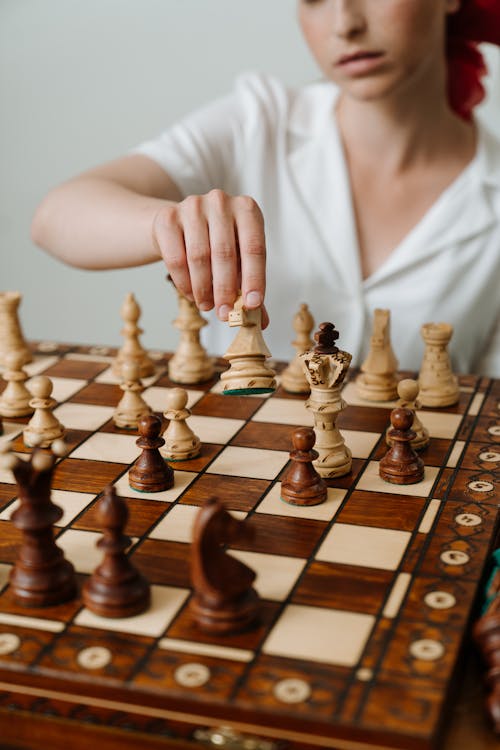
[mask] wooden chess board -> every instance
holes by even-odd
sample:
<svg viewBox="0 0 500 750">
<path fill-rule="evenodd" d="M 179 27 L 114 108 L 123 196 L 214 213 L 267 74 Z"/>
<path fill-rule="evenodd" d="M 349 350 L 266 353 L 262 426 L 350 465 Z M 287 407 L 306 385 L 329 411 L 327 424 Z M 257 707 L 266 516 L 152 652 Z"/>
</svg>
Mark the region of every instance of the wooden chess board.
<svg viewBox="0 0 500 750">
<path fill-rule="evenodd" d="M 16 504 L 16 487 L 9 471 L 0 471 L 0 716 L 26 716 L 40 728 L 48 718 L 82 739 L 90 725 L 163 744 L 207 739 L 211 729 L 226 724 L 242 735 L 267 739 L 267 743 L 244 745 L 265 750 L 284 748 L 440 748 L 439 739 L 459 672 L 461 652 L 488 557 L 497 537 L 500 453 L 500 382 L 473 376 L 461 378 L 461 394 L 458 406 L 420 412 L 433 440 L 423 455 L 426 466 L 424 482 L 408 486 L 389 485 L 378 478 L 377 463 L 385 451 L 384 434 L 392 404 L 371 404 L 358 400 L 353 383 L 347 383 L 343 394 L 349 405 L 337 422 L 353 454 L 353 474 L 329 482 L 327 503 L 303 509 L 281 502 L 279 478 L 287 462 L 292 426 L 312 424 L 303 399 L 279 390 L 270 397 L 222 397 L 218 380 L 189 388 L 190 424 L 204 444 L 200 458 L 175 464 L 175 487 L 159 494 L 140 493 L 128 488 L 127 471 L 138 454 L 134 434 L 114 427 L 111 416 L 121 394 L 110 368 L 114 351 L 103 348 L 39 344 L 28 372 L 52 377 L 58 417 L 66 425 L 71 452 L 55 468 L 53 500 L 65 509 L 57 531 L 58 542 L 84 581 L 100 559 L 95 504 L 104 486 L 112 481 L 130 506 L 131 557 L 152 584 L 152 609 L 145 614 L 122 620 L 103 619 L 86 610 L 79 599 L 58 607 L 26 610 L 13 601 L 7 582 L 21 537 L 8 518 Z M 255 540 L 231 552 L 256 570 L 262 609 L 259 627 L 243 634 L 221 637 L 200 634 L 187 606 L 191 594 L 189 573 L 190 529 L 201 502 L 216 494 L 238 518 L 247 518 L 256 530 Z M 168 356 L 158 352 L 156 376 L 146 379 L 145 399 L 161 413 L 170 382 L 166 374 Z M 25 420 L 4 420 L 4 440 L 11 440 L 16 453 L 26 453 L 21 433 Z"/>
</svg>

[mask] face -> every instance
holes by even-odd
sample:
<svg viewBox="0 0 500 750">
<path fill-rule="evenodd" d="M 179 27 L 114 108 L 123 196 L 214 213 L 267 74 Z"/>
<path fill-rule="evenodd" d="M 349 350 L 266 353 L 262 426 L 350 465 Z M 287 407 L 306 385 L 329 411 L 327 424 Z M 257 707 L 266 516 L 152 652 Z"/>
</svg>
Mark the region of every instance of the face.
<svg viewBox="0 0 500 750">
<path fill-rule="evenodd" d="M 445 67 L 444 44 L 446 16 L 458 9 L 460 0 L 299 0 L 299 18 L 303 33 L 312 53 L 326 77 L 338 84 L 345 93 L 363 100 L 377 99 L 421 81 L 433 81 L 437 75 L 444 75 Z"/>
</svg>

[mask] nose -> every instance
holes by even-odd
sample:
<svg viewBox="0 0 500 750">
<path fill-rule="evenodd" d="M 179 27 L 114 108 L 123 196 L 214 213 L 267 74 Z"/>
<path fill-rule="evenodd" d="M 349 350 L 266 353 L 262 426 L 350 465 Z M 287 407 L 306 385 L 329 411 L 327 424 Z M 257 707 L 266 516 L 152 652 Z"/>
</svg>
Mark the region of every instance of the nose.
<svg viewBox="0 0 500 750">
<path fill-rule="evenodd" d="M 334 0 L 333 7 L 333 32 L 337 37 L 348 39 L 358 34 L 364 30 L 366 22 L 362 7 L 362 2 L 359 0 Z"/>
</svg>

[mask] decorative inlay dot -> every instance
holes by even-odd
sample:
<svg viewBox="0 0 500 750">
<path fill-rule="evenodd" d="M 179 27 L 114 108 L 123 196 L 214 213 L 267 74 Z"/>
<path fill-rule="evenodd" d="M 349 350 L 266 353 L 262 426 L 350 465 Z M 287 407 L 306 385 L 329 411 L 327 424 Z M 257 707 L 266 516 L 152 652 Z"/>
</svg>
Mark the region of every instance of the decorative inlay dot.
<svg viewBox="0 0 500 750">
<path fill-rule="evenodd" d="M 488 428 L 488 433 L 494 436 L 500 436 L 500 425 L 494 425 Z"/>
<path fill-rule="evenodd" d="M 373 677 L 373 670 L 369 668 L 359 668 L 356 672 L 355 674 L 356 678 L 360 681 L 366 682 L 370 681 Z"/>
<path fill-rule="evenodd" d="M 451 593 L 443 591 L 431 591 L 424 598 L 424 602 L 431 608 L 441 610 L 448 609 L 456 605 L 456 598 Z"/>
<path fill-rule="evenodd" d="M 110 650 L 104 647 L 92 646 L 81 650 L 77 656 L 77 662 L 82 668 L 90 670 L 101 669 L 108 665 L 112 659 L 112 654 Z"/>
<path fill-rule="evenodd" d="M 423 639 L 414 642 L 411 644 L 409 649 L 412 656 L 417 659 L 427 661 L 434 661 L 440 659 L 444 654 L 445 650 L 443 645 L 441 642 L 430 639 Z"/>
<path fill-rule="evenodd" d="M 273 693 L 278 700 L 284 703 L 291 704 L 304 702 L 311 696 L 311 689 L 309 684 L 303 680 L 295 678 L 289 678 L 280 681 L 274 686 Z"/>
<path fill-rule="evenodd" d="M 472 491 L 477 492 L 489 492 L 494 490 L 494 486 L 491 482 L 480 480 L 469 482 L 468 486 Z"/>
<path fill-rule="evenodd" d="M 48 353 L 52 352 L 57 351 L 58 347 L 57 343 L 52 341 L 40 341 L 37 346 L 37 350 L 44 353 Z"/>
<path fill-rule="evenodd" d="M 0 655 L 6 655 L 10 654 L 14 652 L 18 649 L 21 644 L 21 640 L 18 635 L 11 633 L 0 633 Z"/>
<path fill-rule="evenodd" d="M 89 349 L 89 354 L 99 356 L 103 356 L 108 354 L 110 350 L 109 351 L 109 347 L 103 346 L 94 346 Z"/>
<path fill-rule="evenodd" d="M 458 514 L 455 518 L 456 523 L 462 526 L 466 526 L 471 527 L 480 525 L 482 522 L 482 518 L 478 514 L 470 513 L 461 513 L 463 514 Z"/>
<path fill-rule="evenodd" d="M 470 556 L 466 553 L 460 550 L 445 550 L 440 556 L 441 561 L 448 565 L 459 566 L 464 565 L 470 561 Z"/>
<path fill-rule="evenodd" d="M 479 459 L 480 457 L 481 461 L 495 463 L 500 461 L 500 453 L 495 451 L 486 451 L 479 454 Z"/>
<path fill-rule="evenodd" d="M 184 687 L 199 687 L 205 684 L 209 681 L 211 674 L 209 669 L 203 664 L 192 662 L 194 663 L 187 663 L 180 666 L 174 671 L 174 678 L 178 684 Z"/>
</svg>

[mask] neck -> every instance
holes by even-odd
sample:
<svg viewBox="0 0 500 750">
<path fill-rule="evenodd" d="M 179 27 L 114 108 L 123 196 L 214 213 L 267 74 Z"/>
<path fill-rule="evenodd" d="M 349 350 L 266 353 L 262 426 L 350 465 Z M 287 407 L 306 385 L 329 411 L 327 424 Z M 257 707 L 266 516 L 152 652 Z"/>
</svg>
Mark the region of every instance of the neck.
<svg viewBox="0 0 500 750">
<path fill-rule="evenodd" d="M 392 92 L 386 96 L 375 100 L 359 100 L 343 92 L 339 99 L 337 109 L 338 122 L 347 154 L 368 166 L 372 163 L 385 172 L 398 174 L 415 165 L 431 161 L 437 157 L 449 156 L 469 151 L 471 159 L 475 146 L 474 128 L 452 112 L 446 101 L 444 74 L 435 76 L 435 72 L 404 91 Z"/>
</svg>

